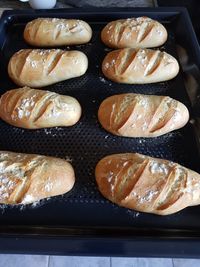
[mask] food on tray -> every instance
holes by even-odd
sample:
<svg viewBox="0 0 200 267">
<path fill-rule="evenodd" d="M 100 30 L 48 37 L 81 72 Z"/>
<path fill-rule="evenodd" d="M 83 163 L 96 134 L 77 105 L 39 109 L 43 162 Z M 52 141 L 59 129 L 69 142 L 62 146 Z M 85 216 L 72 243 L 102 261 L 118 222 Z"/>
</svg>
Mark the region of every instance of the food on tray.
<svg viewBox="0 0 200 267">
<path fill-rule="evenodd" d="M 139 18 L 134 18 L 122 19 L 110 22 L 104 28 L 101 33 L 101 38 L 104 43 L 108 46 L 112 48 L 124 48 L 128 47 L 135 48 L 145 48 L 156 47 L 164 44 L 167 39 L 167 32 L 164 26 L 157 21 L 151 19 L 147 17 L 137 17 Z"/>
<path fill-rule="evenodd" d="M 160 82 L 169 80 L 173 78 L 178 74 L 179 70 L 179 66 L 177 60 L 172 56 L 164 52 L 158 51 L 160 50 L 142 49 L 137 50 L 130 48 L 123 49 L 115 50 L 108 53 L 104 59 L 102 65 L 102 70 L 105 76 L 109 79 L 116 82 L 130 84 L 140 84 Z"/>
<path fill-rule="evenodd" d="M 42 47 L 51 46 L 76 45 L 83 44 L 89 42 L 92 36 L 92 32 L 91 28 L 88 23 L 84 21 L 75 19 L 70 19 L 48 18 L 38 18 L 29 22 L 26 26 L 24 32 L 24 38 L 26 42 L 34 46 Z"/>
<path fill-rule="evenodd" d="M 172 214 L 189 206 L 200 204 L 200 191 L 199 187 L 200 181 L 200 174 L 199 174 L 176 163 L 170 161 L 157 158 L 154 158 L 139 154 L 130 153 L 126 154 L 117 154 L 107 156 L 99 161 L 95 171 L 96 179 L 100 192 L 109 200 L 121 206 L 139 211 L 164 215 Z"/>
<path fill-rule="evenodd" d="M 187 107 L 182 103 L 167 96 L 145 95 L 129 93 L 125 94 L 114 95 L 105 99 L 101 104 L 99 108 L 98 114 L 98 118 L 102 126 L 108 131 L 114 134 L 122 136 L 133 137 L 154 137 L 159 136 L 179 128 L 183 127 L 188 121 L 189 117 L 189 113 Z"/>
<path fill-rule="evenodd" d="M 75 176 L 73 168 L 67 161 L 62 159 L 38 155 L 30 154 L 15 153 L 6 151 L 0 151 L 0 203 L 7 204 L 27 204 L 35 202 L 42 199 L 66 193 L 71 190 L 74 184 L 75 180 Z"/>
<path fill-rule="evenodd" d="M 78 101 L 74 98 L 70 96 L 60 95 L 53 92 L 33 89 L 26 87 L 17 89 L 11 90 L 2 95 L 0 101 L 0 116 L 3 120 L 12 125 L 19 127 L 31 129 L 35 129 L 39 128 L 61 126 L 70 126 L 75 124 L 80 119 L 81 113 L 81 107 Z"/>
<path fill-rule="evenodd" d="M 12 56 L 9 62 L 8 69 L 8 73 L 10 77 L 16 84 L 20 86 L 41 87 L 56 83 L 62 81 L 72 78 L 78 77 L 84 74 L 88 67 L 88 60 L 85 54 L 79 51 L 66 51 L 58 49 L 45 50 L 35 49 L 22 49 L 16 53 Z"/>
</svg>

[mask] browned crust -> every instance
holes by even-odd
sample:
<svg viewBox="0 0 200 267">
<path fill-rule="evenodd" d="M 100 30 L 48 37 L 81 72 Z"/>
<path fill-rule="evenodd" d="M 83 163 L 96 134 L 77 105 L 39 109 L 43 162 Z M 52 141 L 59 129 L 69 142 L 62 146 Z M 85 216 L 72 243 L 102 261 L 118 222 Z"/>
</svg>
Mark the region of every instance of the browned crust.
<svg viewBox="0 0 200 267">
<path fill-rule="evenodd" d="M 0 151 L 0 166 L 1 164 L 0 173 L 0 203 L 7 204 L 27 204 L 35 202 L 42 199 L 66 193 L 71 190 L 75 182 L 75 178 L 74 171 L 70 163 L 64 160 L 56 158 L 38 155 L 30 154 L 15 153 L 6 151 Z"/>
<path fill-rule="evenodd" d="M 95 174 L 98 187 L 102 194 L 111 201 L 121 206 L 139 211 L 163 215 L 167 215 L 175 213 L 189 206 L 200 204 L 200 190 L 199 188 L 200 178 L 199 174 L 180 165 L 163 159 L 155 158 L 135 153 L 130 153 L 126 154 L 116 154 L 107 156 L 98 162 L 95 170 Z"/>
<path fill-rule="evenodd" d="M 75 45 L 84 44 L 90 41 L 92 36 L 92 30 L 88 23 L 85 22 L 85 21 L 73 19 L 69 19 L 47 18 L 38 18 L 29 22 L 26 26 L 24 32 L 24 38 L 26 42 L 34 46 L 41 47 L 51 47 L 69 45 Z"/>
<path fill-rule="evenodd" d="M 145 95 L 129 93 L 130 94 L 124 94 L 114 95 L 105 99 L 101 104 L 98 111 L 98 117 L 99 121 L 103 127 L 108 131 L 116 135 L 124 136 L 129 137 L 154 137 L 162 135 L 174 130 L 178 129 L 182 127 L 188 122 L 189 118 L 189 114 L 188 110 L 186 106 L 180 102 L 169 97 L 165 96 Z"/>
<path fill-rule="evenodd" d="M 165 52 L 162 52 L 158 50 L 145 49 L 141 49 L 137 50 L 130 48 L 123 48 L 125 49 L 120 49 L 109 52 L 105 57 L 102 64 L 102 71 L 105 76 L 109 79 L 115 82 L 121 83 L 132 84 L 140 84 L 160 82 L 169 80 L 173 78 L 178 74 L 179 70 L 179 66 L 177 60 L 173 57 Z"/>
<path fill-rule="evenodd" d="M 120 48 L 146 48 L 157 47 L 163 45 L 167 39 L 167 32 L 164 26 L 159 22 L 146 17 L 140 17 L 137 18 L 122 19 L 110 22 L 105 26 L 101 32 L 101 40 L 108 46 L 115 49 Z"/>
<path fill-rule="evenodd" d="M 78 122 L 80 118 L 81 114 L 81 107 L 79 103 L 75 98 L 68 96 L 60 95 L 53 92 L 41 90 L 33 89 L 26 87 L 22 87 L 24 88 L 15 89 L 8 91 L 1 96 L 0 103 L 0 115 L 1 119 L 14 126 L 30 129 L 35 129 L 47 127 L 64 126 L 71 126 Z"/>
<path fill-rule="evenodd" d="M 46 49 L 22 49 L 13 55 L 10 60 L 8 66 L 8 73 L 10 77 L 17 85 L 22 86 L 27 86 L 37 88 L 45 86 L 69 79 L 81 76 L 85 73 L 88 67 L 88 60 L 85 54 L 79 51 L 72 50 L 70 51 L 66 51 L 58 49 L 44 50 Z"/>
</svg>

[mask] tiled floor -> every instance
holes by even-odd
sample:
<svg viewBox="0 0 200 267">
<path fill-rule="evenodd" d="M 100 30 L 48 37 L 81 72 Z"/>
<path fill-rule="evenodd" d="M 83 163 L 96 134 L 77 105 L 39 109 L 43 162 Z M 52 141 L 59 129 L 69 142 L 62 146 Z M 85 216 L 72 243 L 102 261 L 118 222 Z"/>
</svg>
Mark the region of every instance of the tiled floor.
<svg viewBox="0 0 200 267">
<path fill-rule="evenodd" d="M 88 257 L 54 256 L 50 256 L 28 255 L 20 255 L 0 254 L 0 267 L 200 267 L 200 260 L 196 259 L 182 259 L 144 258 L 131 258 L 99 257 Z"/>
</svg>

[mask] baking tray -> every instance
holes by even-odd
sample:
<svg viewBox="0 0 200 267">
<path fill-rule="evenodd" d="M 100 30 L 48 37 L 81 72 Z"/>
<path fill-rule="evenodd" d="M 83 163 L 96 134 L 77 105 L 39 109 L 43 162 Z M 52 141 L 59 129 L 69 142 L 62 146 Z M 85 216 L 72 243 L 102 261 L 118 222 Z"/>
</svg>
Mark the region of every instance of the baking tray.
<svg viewBox="0 0 200 267">
<path fill-rule="evenodd" d="M 141 8 L 115 9 L 65 9 L 46 11 L 36 11 L 32 10 L 18 11 L 7 11 L 3 13 L 0 23 L 0 56 L 1 60 L 0 69 L 0 81 L 1 95 L 8 90 L 16 87 L 9 78 L 7 72 L 7 65 L 11 56 L 20 49 L 30 47 L 23 40 L 23 30 L 26 23 L 34 18 L 43 17 L 79 18 L 88 22 L 92 26 L 93 34 L 91 42 L 87 44 L 71 47 L 63 47 L 64 50 L 75 49 L 85 52 L 89 59 L 89 67 L 87 73 L 81 77 L 58 83 L 44 88 L 62 94 L 70 95 L 77 98 L 81 104 L 83 112 L 80 122 L 70 128 L 58 127 L 49 129 L 27 130 L 13 127 L 0 120 L 0 149 L 28 153 L 35 153 L 55 156 L 71 160 L 76 174 L 76 183 L 72 191 L 64 195 L 48 199 L 32 205 L 11 207 L 0 205 L 0 252 L 7 253 L 64 254 L 79 255 L 170 256 L 198 256 L 200 252 L 200 245 L 192 246 L 192 244 L 200 241 L 200 206 L 188 208 L 174 215 L 164 217 L 132 211 L 128 209 L 118 207 L 102 197 L 98 190 L 95 182 L 94 171 L 97 162 L 106 155 L 114 153 L 137 152 L 156 157 L 165 158 L 179 163 L 200 173 L 200 157 L 197 140 L 193 125 L 189 123 L 181 129 L 157 138 L 126 138 L 114 136 L 103 129 L 97 121 L 97 110 L 102 100 L 111 95 L 128 92 L 149 94 L 168 95 L 184 103 L 190 109 L 191 119 L 196 118 L 184 84 L 182 69 L 175 79 L 163 83 L 140 85 L 127 85 L 114 83 L 104 78 L 101 69 L 101 63 L 109 49 L 100 42 L 100 31 L 107 22 L 115 19 L 141 16 L 145 15 L 160 21 L 166 26 L 169 36 L 165 45 L 160 48 L 178 58 L 176 47 L 180 45 L 186 49 L 189 54 L 190 61 L 198 67 L 200 63 L 200 56 L 198 44 L 187 12 L 184 8 Z"/>
</svg>

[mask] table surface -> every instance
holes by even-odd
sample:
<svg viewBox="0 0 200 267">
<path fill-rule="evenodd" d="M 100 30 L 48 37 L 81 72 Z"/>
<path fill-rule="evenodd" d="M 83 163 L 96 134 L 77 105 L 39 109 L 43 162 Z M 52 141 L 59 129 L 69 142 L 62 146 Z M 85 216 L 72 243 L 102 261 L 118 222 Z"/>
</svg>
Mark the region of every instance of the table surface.
<svg viewBox="0 0 200 267">
<path fill-rule="evenodd" d="M 58 0 L 56 6 L 56 8 L 60 8 L 79 7 L 89 6 L 100 7 L 113 7 L 111 6 L 120 7 L 152 7 L 156 1 L 152 0 Z M 0 3 L 0 8 L 10 8 L 21 9 L 28 8 L 30 7 L 28 3 L 24 3 L 19 1 L 20 0 L 1 0 Z"/>
</svg>

